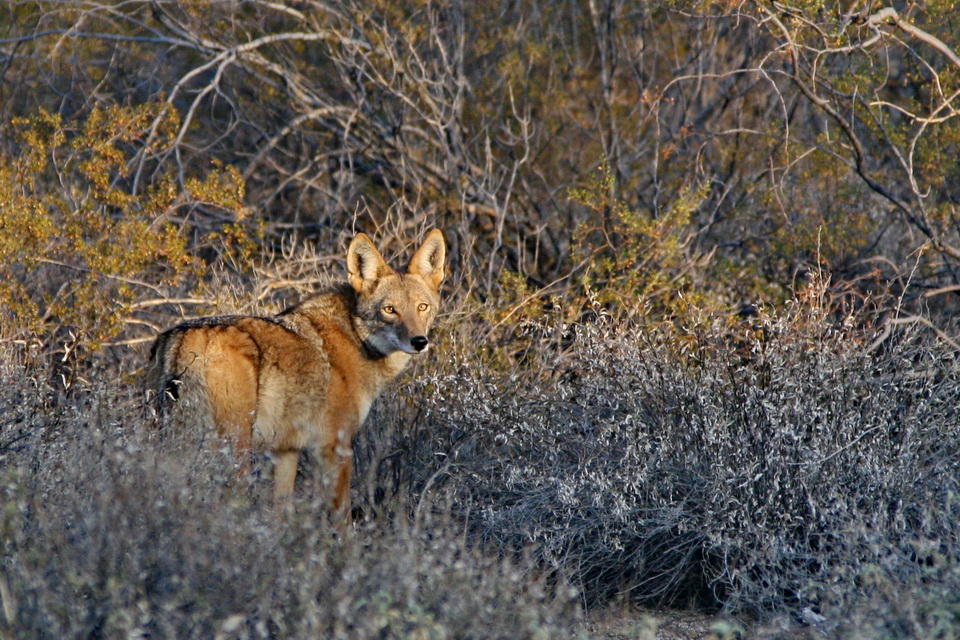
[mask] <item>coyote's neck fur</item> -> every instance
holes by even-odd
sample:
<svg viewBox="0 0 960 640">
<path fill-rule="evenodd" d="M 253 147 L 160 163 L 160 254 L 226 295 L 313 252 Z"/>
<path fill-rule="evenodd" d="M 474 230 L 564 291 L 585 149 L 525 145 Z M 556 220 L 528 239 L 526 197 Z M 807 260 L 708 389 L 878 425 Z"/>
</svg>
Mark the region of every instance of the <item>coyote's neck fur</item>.
<svg viewBox="0 0 960 640">
<path fill-rule="evenodd" d="M 414 356 L 404 351 L 397 350 L 379 336 L 376 318 L 372 319 L 359 316 L 358 294 L 350 285 L 344 284 L 329 291 L 317 294 L 286 310 L 276 318 L 300 335 L 309 335 L 312 331 L 319 340 L 337 340 L 334 336 L 338 335 L 353 342 L 359 352 L 365 356 L 373 368 L 370 372 L 376 380 L 369 381 L 369 386 L 378 391 L 406 368 Z"/>
</svg>

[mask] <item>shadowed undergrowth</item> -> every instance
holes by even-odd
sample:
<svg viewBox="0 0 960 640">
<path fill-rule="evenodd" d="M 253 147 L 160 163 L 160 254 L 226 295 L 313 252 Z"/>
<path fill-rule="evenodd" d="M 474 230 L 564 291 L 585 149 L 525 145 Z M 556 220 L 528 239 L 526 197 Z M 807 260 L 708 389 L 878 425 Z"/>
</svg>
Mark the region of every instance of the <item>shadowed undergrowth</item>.
<svg viewBox="0 0 960 640">
<path fill-rule="evenodd" d="M 578 324 L 528 324 L 514 335 L 525 360 L 514 367 L 494 366 L 476 338 L 446 335 L 435 353 L 378 402 L 357 445 L 355 494 L 360 525 L 341 540 L 326 521 L 307 466 L 294 511 L 276 515 L 268 505 L 269 484 L 258 476 L 238 477 L 228 445 L 203 435 L 157 434 L 130 386 L 92 385 L 57 398 L 11 355 L 3 366 L 3 417 L 0 447 L 3 468 L 4 628 L 16 637 L 204 637 L 463 638 L 574 637 L 579 608 L 626 597 L 645 604 L 702 607 L 740 615 L 784 614 L 796 622 L 815 611 L 833 637 L 942 637 L 959 629 L 958 496 L 960 479 L 959 382 L 952 353 L 918 330 L 895 331 L 877 346 L 799 303 L 789 312 L 739 327 L 717 322 L 693 342 L 679 342 L 666 324 L 620 324 L 602 317 Z"/>
<path fill-rule="evenodd" d="M 2 456 L 3 632 L 10 637 L 33 638 L 356 638 L 561 637 L 568 634 L 579 614 L 574 590 L 551 587 L 531 576 L 530 569 L 473 548 L 450 519 L 426 514 L 415 521 L 405 518 L 359 526 L 343 539 L 325 519 L 319 497 L 302 497 L 293 513 L 274 513 L 259 481 L 237 477 L 229 447 L 219 440 L 153 434 L 134 403 L 112 387 L 76 392 L 70 403 L 47 404 L 17 366 L 4 365 L 4 408 L 0 452 Z"/>
<path fill-rule="evenodd" d="M 475 537 L 497 548 L 531 548 L 539 566 L 556 570 L 579 586 L 588 605 L 624 595 L 646 604 L 704 606 L 741 614 L 786 613 L 801 621 L 806 610 L 825 615 L 829 632 L 855 638 L 868 619 L 874 637 L 898 637 L 896 629 L 909 625 L 911 637 L 938 637 L 945 627 L 958 631 L 957 567 L 960 478 L 960 383 L 953 354 L 919 331 L 905 330 L 873 347 L 859 332 L 836 327 L 814 309 L 798 304 L 791 312 L 734 330 L 713 327 L 699 348 L 678 347 L 676 334 L 662 326 L 619 326 L 606 320 L 577 326 L 538 326 L 543 344 L 560 331 L 568 338 L 564 349 L 539 351 L 533 368 L 548 375 L 492 372 L 480 365 L 476 349 L 458 348 L 449 363 L 408 383 L 419 410 L 394 445 L 408 459 L 406 485 L 450 492 Z"/>
</svg>

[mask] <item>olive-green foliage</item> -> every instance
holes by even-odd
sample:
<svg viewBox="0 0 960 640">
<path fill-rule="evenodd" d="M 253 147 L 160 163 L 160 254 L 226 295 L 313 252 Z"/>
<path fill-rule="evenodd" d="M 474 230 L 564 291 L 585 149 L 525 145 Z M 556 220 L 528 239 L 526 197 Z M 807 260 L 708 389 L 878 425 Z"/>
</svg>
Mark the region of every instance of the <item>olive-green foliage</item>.
<svg viewBox="0 0 960 640">
<path fill-rule="evenodd" d="M 718 292 L 705 289 L 702 277 L 704 256 L 698 255 L 691 243 L 696 232 L 692 219 L 697 209 L 706 200 L 706 188 L 686 188 L 657 216 L 632 208 L 615 196 L 614 179 L 608 167 L 603 166 L 600 177 L 583 188 L 573 190 L 570 198 L 590 209 L 593 223 L 581 226 L 574 233 L 576 248 L 574 259 L 583 263 L 583 271 L 577 281 L 601 304 L 613 305 L 618 317 L 649 316 L 652 310 L 667 317 L 683 315 L 683 310 L 692 306 L 705 310 L 710 305 L 710 295 L 719 300 Z"/>
<path fill-rule="evenodd" d="M 950 100 L 958 74 L 944 54 L 881 25 L 877 46 L 859 47 L 876 32 L 831 2 L 800 2 L 783 17 L 762 3 L 709 5 L 681 2 L 655 4 L 502 2 L 488 4 L 360 1 L 292 7 L 280 3 L 137 1 L 84 7 L 48 1 L 0 5 L 4 37 L 18 41 L 7 55 L 2 116 L 19 123 L 5 130 L 10 159 L 18 155 L 12 139 L 43 111 L 63 113 L 66 161 L 36 173 L 29 188 L 11 176 L 4 188 L 18 190 L 20 219 L 42 192 L 45 211 L 79 209 L 88 219 L 76 235 L 91 246 L 73 268 L 111 305 L 131 301 L 130 280 L 161 287 L 165 296 L 190 293 L 167 286 L 181 263 L 165 222 L 179 226 L 176 239 L 209 260 L 224 257 L 200 236 L 225 233 L 224 244 L 235 240 L 241 198 L 263 227 L 262 241 L 242 247 L 245 259 L 307 238 L 331 253 L 347 230 L 360 229 L 405 239 L 434 224 L 451 235 L 454 271 L 471 307 L 501 319 L 519 303 L 504 285 L 507 270 L 530 288 L 522 299 L 561 298 L 571 320 L 588 301 L 633 313 L 642 307 L 701 326 L 698 314 L 750 303 L 782 304 L 818 264 L 864 291 L 950 285 L 956 255 L 954 164 L 958 122 Z M 119 325 L 77 292 L 76 313 L 47 308 L 59 297 L 53 281 L 45 295 L 5 294 L 19 315 L 62 324 L 61 336 L 41 340 L 59 349 L 84 332 L 93 346 L 109 339 Z M 949 29 L 949 1 L 933 0 L 903 16 L 955 48 L 957 30 Z M 107 259 L 100 239 L 107 233 L 138 238 L 139 259 L 169 264 L 150 273 L 126 251 Z M 62 221 L 10 221 L 30 254 Z M 70 268 L 39 250 L 42 275 Z M 89 315 L 98 335 L 76 325 L 72 316 Z M 159 232 L 149 248 L 136 226 Z M 948 314 L 951 297 L 934 300 Z M 815 98 L 801 90 L 802 81 L 815 88 Z M 115 279 L 88 278 L 99 269 Z"/>
<path fill-rule="evenodd" d="M 796 3 L 782 16 L 763 3 L 579 3 L 506 1 L 488 4 L 360 1 L 292 7 L 280 3 L 137 1 L 84 7 L 48 1 L 0 6 L 6 37 L 17 40 L 4 78 L 4 118 L 32 117 L 42 108 L 82 113 L 90 104 L 119 105 L 165 104 L 172 139 L 147 126 L 129 143 L 158 166 L 137 175 L 147 184 L 169 175 L 205 177 L 214 160 L 242 170 L 250 207 L 261 217 L 271 247 L 292 232 L 317 238 L 327 247 L 360 215 L 360 228 L 413 236 L 411 226 L 441 225 L 474 250 L 458 256 L 457 270 L 481 299 L 497 289 L 499 273 L 506 268 L 538 284 L 577 282 L 568 275 L 596 249 L 592 277 L 606 298 L 621 295 L 606 283 L 611 267 L 624 274 L 640 241 L 611 247 L 621 237 L 609 213 L 619 210 L 660 228 L 632 228 L 633 237 L 656 237 L 665 250 L 668 236 L 687 261 L 712 256 L 710 278 L 731 302 L 782 302 L 816 262 L 825 262 L 839 278 L 858 278 L 872 267 L 881 281 L 893 281 L 924 241 L 949 249 L 956 240 L 955 153 L 960 129 L 952 101 L 958 74 L 947 56 L 885 23 L 878 26 L 845 15 L 847 5 L 818 0 Z M 957 49 L 949 0 L 932 0 L 913 7 L 903 18 Z M 946 250 L 926 253 L 910 284 L 946 285 L 955 255 Z M 610 206 L 565 196 L 590 190 L 601 157 L 608 163 Z M 686 286 L 686 265 L 664 265 L 643 285 L 662 298 L 663 285 Z"/>
<path fill-rule="evenodd" d="M 233 168 L 215 168 L 201 179 L 191 178 L 181 191 L 170 174 L 156 178 L 138 194 L 131 191 L 131 160 L 146 126 L 156 121 L 159 147 L 169 143 L 169 135 L 176 126 L 175 112 L 157 103 L 132 108 L 93 108 L 84 118 L 66 123 L 61 116 L 43 111 L 32 117 L 15 119 L 5 130 L 15 137 L 15 151 L 0 160 L 0 304 L 4 314 L 3 338 L 26 344 L 33 353 L 58 353 L 62 362 L 73 361 L 80 352 L 92 352 L 117 335 L 131 315 L 130 304 L 197 273 L 199 263 L 183 228 L 171 220 L 181 208 L 204 206 L 216 208 L 237 219 L 243 216 L 243 183 Z M 236 229 L 225 225 L 220 232 L 224 236 L 236 235 Z"/>
</svg>

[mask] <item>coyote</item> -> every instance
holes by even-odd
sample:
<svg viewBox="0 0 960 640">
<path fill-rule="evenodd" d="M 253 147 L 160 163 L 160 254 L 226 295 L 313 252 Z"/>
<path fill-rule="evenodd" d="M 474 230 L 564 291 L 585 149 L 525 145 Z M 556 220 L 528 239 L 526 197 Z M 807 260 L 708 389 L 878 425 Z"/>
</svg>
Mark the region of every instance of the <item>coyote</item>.
<svg viewBox="0 0 960 640">
<path fill-rule="evenodd" d="M 292 494 L 301 450 L 317 451 L 331 486 L 333 512 L 345 521 L 350 522 L 350 480 L 352 469 L 352 442 L 378 393 L 416 356 L 429 350 L 427 333 L 437 314 L 446 250 L 442 233 L 434 228 L 414 254 L 404 275 L 390 268 L 368 236 L 360 232 L 352 239 L 347 252 L 349 283 L 311 297 L 273 317 L 239 316 L 207 317 L 185 322 L 159 335 L 152 348 L 149 378 L 162 419 L 176 411 L 177 420 L 192 428 L 214 428 L 233 440 L 241 460 L 256 446 L 269 450 L 274 460 L 274 498 L 279 504 Z"/>
</svg>

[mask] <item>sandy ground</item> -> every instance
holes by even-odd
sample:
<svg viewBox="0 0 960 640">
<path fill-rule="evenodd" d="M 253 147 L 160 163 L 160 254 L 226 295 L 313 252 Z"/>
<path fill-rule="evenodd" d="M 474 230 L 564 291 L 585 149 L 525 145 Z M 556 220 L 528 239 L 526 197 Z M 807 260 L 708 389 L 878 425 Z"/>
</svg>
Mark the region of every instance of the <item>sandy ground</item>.
<svg viewBox="0 0 960 640">
<path fill-rule="evenodd" d="M 600 611 L 595 611 L 588 614 L 585 629 L 590 640 L 687 640 L 723 638 L 722 631 L 728 629 L 733 633 L 743 626 L 734 621 L 697 612 L 677 611 L 651 610 L 613 606 Z M 728 635 L 732 639 L 738 635 Z"/>
<path fill-rule="evenodd" d="M 746 622 L 718 615 L 711 615 L 699 612 L 668 610 L 651 610 L 631 607 L 613 606 L 600 611 L 594 611 L 587 615 L 585 626 L 586 637 L 592 640 L 747 640 L 751 638 L 762 638 L 766 640 L 822 640 L 826 637 L 810 627 L 800 627 L 782 620 L 772 620 L 759 624 L 755 622 Z"/>
</svg>

